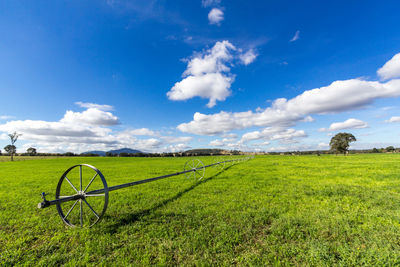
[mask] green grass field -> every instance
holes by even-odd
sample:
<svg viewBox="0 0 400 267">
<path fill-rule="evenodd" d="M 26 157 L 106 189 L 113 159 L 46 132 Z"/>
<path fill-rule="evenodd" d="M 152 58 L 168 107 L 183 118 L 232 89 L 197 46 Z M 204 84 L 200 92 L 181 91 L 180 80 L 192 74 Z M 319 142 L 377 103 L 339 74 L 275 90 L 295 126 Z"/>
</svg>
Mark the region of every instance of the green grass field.
<svg viewBox="0 0 400 267">
<path fill-rule="evenodd" d="M 88 163 L 100 169 L 110 186 L 170 173 L 181 171 L 187 158 L 68 158 L 30 160 L 10 162 L 0 162 L 0 265 L 130 265 L 233 265 L 305 265 L 321 266 L 344 265 L 400 265 L 400 154 L 366 154 L 343 156 L 263 156 L 229 167 L 222 171 L 211 168 L 206 169 L 206 178 L 198 182 L 178 176 L 111 192 L 108 209 L 102 221 L 89 229 L 69 228 L 62 223 L 55 206 L 40 210 L 36 208 L 41 192 L 49 192 L 48 199 L 53 199 L 58 179 L 67 168 L 77 163 Z M 204 162 L 210 164 L 213 158 L 203 157 Z"/>
</svg>

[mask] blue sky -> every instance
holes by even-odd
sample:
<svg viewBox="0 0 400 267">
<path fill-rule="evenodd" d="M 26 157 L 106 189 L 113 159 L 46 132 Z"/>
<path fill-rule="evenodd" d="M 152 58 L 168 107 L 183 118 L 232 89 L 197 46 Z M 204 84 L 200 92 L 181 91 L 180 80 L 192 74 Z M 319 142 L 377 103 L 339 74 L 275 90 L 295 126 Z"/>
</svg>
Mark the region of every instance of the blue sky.
<svg viewBox="0 0 400 267">
<path fill-rule="evenodd" d="M 194 148 L 210 147 L 251 151 L 273 151 L 326 149 L 332 135 L 340 131 L 352 132 L 358 140 L 352 148 L 385 147 L 389 145 L 400 146 L 399 138 L 400 108 L 400 22 L 397 15 L 400 5 L 397 1 L 240 1 L 209 0 L 183 1 L 135 1 L 110 0 L 102 1 L 0 1 L 0 149 L 9 143 L 7 134 L 16 131 L 22 134 L 17 144 L 20 153 L 32 146 L 43 152 L 80 152 L 128 147 L 149 151 L 178 151 Z"/>
</svg>

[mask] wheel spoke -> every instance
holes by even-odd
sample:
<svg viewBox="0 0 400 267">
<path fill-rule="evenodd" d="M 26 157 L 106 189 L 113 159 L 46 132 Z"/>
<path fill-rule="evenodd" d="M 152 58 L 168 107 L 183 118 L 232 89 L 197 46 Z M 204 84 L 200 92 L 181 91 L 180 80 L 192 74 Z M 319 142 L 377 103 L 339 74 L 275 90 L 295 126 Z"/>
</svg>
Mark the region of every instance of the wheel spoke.
<svg viewBox="0 0 400 267">
<path fill-rule="evenodd" d="M 195 168 L 197 168 L 200 163 L 200 161 L 198 160 L 196 165 Z"/>
<path fill-rule="evenodd" d="M 83 211 L 82 200 L 80 200 L 80 226 L 83 227 Z"/>
<path fill-rule="evenodd" d="M 86 191 L 97 176 L 98 175 L 97 171 L 96 173 L 89 183 L 83 191 L 83 192 L 87 192 Z"/>
<path fill-rule="evenodd" d="M 79 200 L 75 201 L 75 202 L 68 212 L 67 213 L 64 218 L 64 220 L 67 218 L 70 213 L 74 208 Z"/>
<path fill-rule="evenodd" d="M 94 210 L 91 206 L 86 200 L 87 199 L 83 199 L 83 200 L 90 209 L 94 214 L 98 219 L 99 217 L 99 216 Z"/>
<path fill-rule="evenodd" d="M 65 178 L 67 181 L 76 192 L 78 193 L 78 190 L 76 188 L 69 179 L 65 176 Z"/>
<path fill-rule="evenodd" d="M 80 172 L 79 170 L 80 174 L 80 191 L 82 191 L 82 165 L 78 166 L 80 167 Z"/>
<path fill-rule="evenodd" d="M 86 197 L 103 197 L 106 195 L 104 194 L 86 194 Z"/>
</svg>

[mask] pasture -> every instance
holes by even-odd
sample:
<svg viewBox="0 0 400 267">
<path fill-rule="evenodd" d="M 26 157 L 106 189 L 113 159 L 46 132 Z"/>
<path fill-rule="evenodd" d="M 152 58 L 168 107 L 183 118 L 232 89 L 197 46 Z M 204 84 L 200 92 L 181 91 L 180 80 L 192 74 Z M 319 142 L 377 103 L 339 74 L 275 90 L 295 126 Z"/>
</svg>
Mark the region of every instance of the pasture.
<svg viewBox="0 0 400 267">
<path fill-rule="evenodd" d="M 182 175 L 111 192 L 108 209 L 102 221 L 89 229 L 69 228 L 63 224 L 54 206 L 44 209 L 37 209 L 41 191 L 48 193 L 48 200 L 54 199 L 58 179 L 66 169 L 75 164 L 87 163 L 97 167 L 104 175 L 109 186 L 181 171 L 187 158 L 71 158 L 33 159 L 12 162 L 0 161 L 0 265 L 148 265 L 152 264 L 163 265 L 298 265 L 302 266 L 363 265 L 400 265 L 400 154 L 365 154 L 344 156 L 259 156 L 249 161 L 230 166 L 221 171 L 207 167 L 205 178 L 199 182 L 187 179 Z M 198 157 L 206 164 L 212 163 L 212 157 Z"/>
</svg>

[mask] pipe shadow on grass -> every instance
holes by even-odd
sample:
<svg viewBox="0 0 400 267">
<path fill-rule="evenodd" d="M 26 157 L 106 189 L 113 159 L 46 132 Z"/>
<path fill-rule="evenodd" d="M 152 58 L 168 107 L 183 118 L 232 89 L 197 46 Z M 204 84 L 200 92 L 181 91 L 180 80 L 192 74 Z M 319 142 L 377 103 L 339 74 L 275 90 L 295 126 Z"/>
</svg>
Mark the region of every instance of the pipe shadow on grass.
<svg viewBox="0 0 400 267">
<path fill-rule="evenodd" d="M 191 191 L 197 187 L 217 177 L 230 168 L 234 165 L 231 165 L 219 171 L 213 175 L 209 177 L 197 182 L 191 186 L 179 192 L 174 196 L 158 203 L 152 207 L 147 209 L 142 210 L 125 216 L 120 218 L 118 222 L 107 227 L 107 232 L 111 233 L 115 233 L 119 227 L 127 225 L 139 220 L 143 217 L 149 215 L 153 212 L 162 207 L 180 198 L 185 194 Z"/>
</svg>

